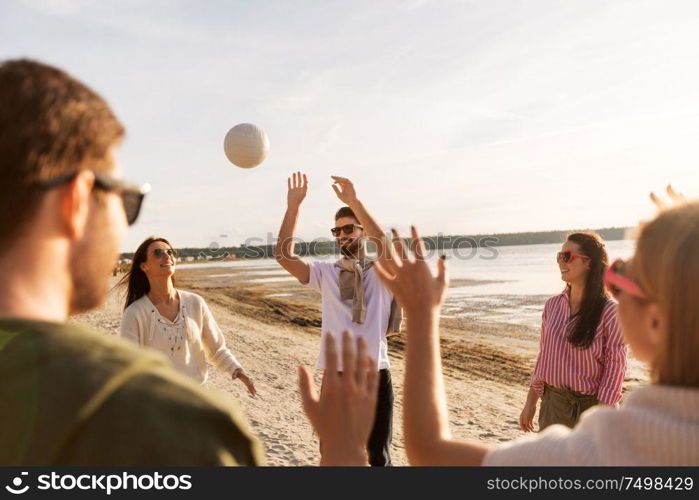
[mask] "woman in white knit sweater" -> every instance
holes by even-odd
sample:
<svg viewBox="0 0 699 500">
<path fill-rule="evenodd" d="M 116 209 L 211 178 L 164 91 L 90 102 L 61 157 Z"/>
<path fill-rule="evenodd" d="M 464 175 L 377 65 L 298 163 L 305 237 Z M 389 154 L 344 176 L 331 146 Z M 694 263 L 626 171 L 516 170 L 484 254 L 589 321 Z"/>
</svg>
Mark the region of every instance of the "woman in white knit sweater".
<svg viewBox="0 0 699 500">
<path fill-rule="evenodd" d="M 424 260 L 424 248 L 413 228 L 412 257 L 400 239 L 396 244 L 397 258 L 375 267 L 407 314 L 407 347 L 404 392 L 404 431 L 406 452 L 412 465 L 542 465 L 699 466 L 699 332 L 699 202 L 688 203 L 668 188 L 677 206 L 666 208 L 652 221 L 641 226 L 634 256 L 629 262 L 618 261 L 609 268 L 605 281 L 618 301 L 618 314 L 625 339 L 635 356 L 649 365 L 652 384 L 632 390 L 618 408 L 597 406 L 586 411 L 573 429 L 556 424 L 539 433 L 494 448 L 484 443 L 454 439 L 450 433 L 440 354 L 438 327 L 441 307 L 447 283 L 445 261 L 440 259 L 436 279 Z M 351 453 L 362 444 L 339 440 L 337 425 L 316 419 L 315 426 L 321 441 L 341 444 L 331 451 L 336 462 L 359 465 L 362 461 Z M 341 394 L 322 394 L 321 399 L 351 400 L 346 404 L 352 408 L 353 389 L 338 385 L 334 390 Z M 342 429 L 370 427 L 359 414 L 350 421 L 344 415 Z"/>
<path fill-rule="evenodd" d="M 235 357 L 227 347 L 224 337 L 204 299 L 196 294 L 176 289 L 174 285 L 175 251 L 165 238 L 148 237 L 135 252 L 131 269 L 119 283 L 127 286 L 126 302 L 121 324 L 121 336 L 142 346 L 158 350 L 170 359 L 176 369 L 203 384 L 207 378 L 207 358 L 218 368 L 244 384 L 251 395 L 255 396 L 256 392 L 253 384 Z"/>
</svg>

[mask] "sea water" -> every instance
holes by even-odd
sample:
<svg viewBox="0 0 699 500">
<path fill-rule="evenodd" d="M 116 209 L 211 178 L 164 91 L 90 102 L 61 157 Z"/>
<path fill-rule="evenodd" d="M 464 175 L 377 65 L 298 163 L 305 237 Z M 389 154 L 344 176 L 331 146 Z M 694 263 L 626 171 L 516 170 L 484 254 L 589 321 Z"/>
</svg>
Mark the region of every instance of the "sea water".
<svg viewBox="0 0 699 500">
<path fill-rule="evenodd" d="M 541 314 L 545 300 L 550 296 L 560 293 L 564 287 L 556 260 L 556 255 L 562 244 L 541 244 L 542 245 L 493 246 L 482 248 L 466 248 L 445 250 L 449 275 L 454 286 L 448 289 L 444 312 L 445 317 L 471 317 L 486 320 L 535 326 L 540 325 Z M 179 269 L 194 268 L 243 268 L 252 275 L 257 275 L 251 282 L 267 282 L 295 280 L 289 276 L 279 276 L 280 267 L 274 259 L 260 259 L 178 265 Z M 606 246 L 610 261 L 618 258 L 628 258 L 633 252 L 636 243 L 632 240 L 607 241 Z M 328 261 L 337 260 L 337 256 L 326 255 L 306 258 Z M 435 269 L 438 251 L 428 256 L 431 267 Z M 478 284 L 459 284 L 463 280 L 473 280 Z M 259 277 L 259 275 L 276 275 L 272 277 Z"/>
</svg>

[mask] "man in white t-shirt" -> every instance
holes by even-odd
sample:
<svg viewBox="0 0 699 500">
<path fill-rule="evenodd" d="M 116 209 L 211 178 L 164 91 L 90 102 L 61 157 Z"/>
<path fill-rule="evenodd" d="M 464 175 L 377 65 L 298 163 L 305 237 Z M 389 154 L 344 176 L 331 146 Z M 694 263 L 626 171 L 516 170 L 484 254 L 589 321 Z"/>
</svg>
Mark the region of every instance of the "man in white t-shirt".
<svg viewBox="0 0 699 500">
<path fill-rule="evenodd" d="M 389 254 L 382 249 L 389 243 L 381 228 L 368 213 L 357 197 L 352 183 L 347 179 L 333 176 L 333 188 L 339 199 L 347 205 L 339 209 L 335 215 L 335 226 L 331 230 L 340 248 L 342 258 L 338 260 L 305 262 L 294 254 L 294 233 L 300 206 L 306 195 L 308 183 L 305 175 L 298 172 L 288 179 L 287 209 L 280 231 L 275 255 L 279 263 L 303 284 L 320 292 L 322 299 L 322 335 L 333 334 L 337 345 L 342 345 L 341 336 L 346 329 L 366 341 L 368 353 L 375 362 L 380 378 L 375 422 L 367 446 L 369 463 L 373 466 L 391 466 L 390 449 L 392 433 L 393 392 L 390 373 L 386 333 L 400 330 L 401 313 L 391 294 L 374 272 L 373 261 L 365 256 L 365 249 L 368 238 L 376 245 L 379 262 Z M 324 342 L 321 342 L 321 350 L 318 360 L 318 368 L 324 369 Z M 340 361 L 339 372 L 343 368 Z"/>
</svg>

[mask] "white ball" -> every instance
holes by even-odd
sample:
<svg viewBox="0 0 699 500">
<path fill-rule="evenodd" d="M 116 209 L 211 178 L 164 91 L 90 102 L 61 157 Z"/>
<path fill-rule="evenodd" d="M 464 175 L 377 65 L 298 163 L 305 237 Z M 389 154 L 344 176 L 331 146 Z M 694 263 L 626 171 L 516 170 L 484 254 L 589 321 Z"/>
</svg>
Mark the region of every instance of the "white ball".
<svg viewBox="0 0 699 500">
<path fill-rule="evenodd" d="M 265 131 L 253 124 L 243 123 L 235 126 L 229 130 L 224 139 L 224 151 L 229 161 L 241 168 L 252 168 L 263 162 L 267 155 L 269 148 L 269 141 Z"/>
</svg>

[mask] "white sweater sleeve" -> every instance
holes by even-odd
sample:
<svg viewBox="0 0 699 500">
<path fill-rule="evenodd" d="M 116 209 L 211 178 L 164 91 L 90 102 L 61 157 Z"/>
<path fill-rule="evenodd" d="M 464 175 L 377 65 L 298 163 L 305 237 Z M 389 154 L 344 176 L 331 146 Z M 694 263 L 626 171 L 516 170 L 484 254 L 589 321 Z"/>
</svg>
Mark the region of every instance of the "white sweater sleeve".
<svg viewBox="0 0 699 500">
<path fill-rule="evenodd" d="M 552 425 L 538 435 L 528 436 L 503 445 L 490 451 L 484 459 L 483 465 L 488 466 L 580 466 L 599 465 L 593 438 L 580 430 L 573 431 L 562 425 Z"/>
<path fill-rule="evenodd" d="M 537 436 L 527 437 L 502 446 L 489 452 L 484 459 L 483 465 L 500 466 L 540 466 L 544 465 L 567 466 L 684 466 L 699 463 L 699 425 L 696 418 L 699 413 L 699 389 L 652 385 L 633 389 L 619 409 L 597 405 L 583 413 L 579 422 L 573 430 L 560 425 L 552 425 Z"/>
<path fill-rule="evenodd" d="M 620 426 L 622 414 L 614 408 L 597 406 L 585 412 L 574 429 L 558 424 L 550 426 L 538 434 L 530 435 L 502 445 L 488 453 L 483 461 L 483 465 L 494 466 L 584 466 L 609 465 L 611 460 L 610 447 L 614 447 L 609 437 L 605 437 L 609 430 Z"/>
<path fill-rule="evenodd" d="M 242 367 L 230 350 L 226 347 L 225 338 L 214 318 L 208 306 L 202 298 L 202 305 L 203 320 L 202 329 L 202 341 L 207 354 L 210 360 L 217 368 L 226 373 L 232 373 L 237 369 Z"/>
<path fill-rule="evenodd" d="M 139 322 L 138 324 L 137 314 L 134 308 L 129 307 L 124 312 L 122 318 L 120 329 L 120 336 L 141 346 L 144 346 L 143 339 L 146 332 L 140 332 Z"/>
</svg>

